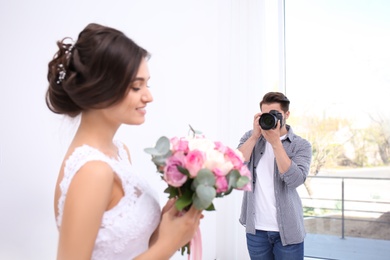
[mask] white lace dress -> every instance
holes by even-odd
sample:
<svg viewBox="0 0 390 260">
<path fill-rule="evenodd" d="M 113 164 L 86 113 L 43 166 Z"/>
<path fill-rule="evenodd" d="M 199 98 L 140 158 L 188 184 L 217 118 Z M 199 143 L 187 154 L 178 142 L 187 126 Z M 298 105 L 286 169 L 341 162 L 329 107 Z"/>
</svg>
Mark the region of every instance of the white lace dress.
<svg viewBox="0 0 390 260">
<path fill-rule="evenodd" d="M 145 180 L 139 175 L 134 172 L 128 158 L 127 153 L 122 143 L 115 142 L 119 152 L 118 159 L 110 158 L 95 148 L 85 145 L 77 148 L 67 160 L 65 166 L 63 179 L 60 184 L 61 194 L 58 205 L 57 228 L 61 226 L 64 204 L 69 186 L 74 176 L 83 165 L 87 162 L 96 160 L 106 162 L 118 176 L 122 182 L 124 192 L 124 196 L 116 206 L 104 213 L 93 251 L 92 259 L 97 260 L 130 260 L 145 251 L 148 247 L 149 240 L 151 235 L 159 223 L 161 211 L 156 195 Z"/>
</svg>

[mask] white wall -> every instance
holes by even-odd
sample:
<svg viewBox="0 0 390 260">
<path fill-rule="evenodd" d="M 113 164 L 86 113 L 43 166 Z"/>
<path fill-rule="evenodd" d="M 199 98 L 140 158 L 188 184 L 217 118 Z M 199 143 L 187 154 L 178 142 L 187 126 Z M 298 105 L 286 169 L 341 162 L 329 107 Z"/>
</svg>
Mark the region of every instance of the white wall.
<svg viewBox="0 0 390 260">
<path fill-rule="evenodd" d="M 73 0 L 63 1 L 28 0 L 12 1 L 0 0 L 0 7 L 0 108 L 0 259 L 55 259 L 58 236 L 54 221 L 53 192 L 58 170 L 63 156 L 77 123 L 52 113 L 45 107 L 44 96 L 47 85 L 47 65 L 56 50 L 55 42 L 65 36 L 76 38 L 79 32 L 90 22 L 101 23 L 123 31 L 152 54 L 149 64 L 151 75 L 151 89 L 155 101 L 148 107 L 147 122 L 141 126 L 123 126 L 116 135 L 129 146 L 136 169 L 146 175 L 154 187 L 160 191 L 162 205 L 166 200 L 166 194 L 162 193 L 164 186 L 143 148 L 153 145 L 159 136 L 187 135 L 189 124 L 205 133 L 207 137 L 222 141 L 234 148 L 243 133 L 251 128 L 253 115 L 258 109 L 258 103 L 265 92 L 271 89 L 283 89 L 278 72 L 280 65 L 267 66 L 272 61 L 279 60 L 278 51 L 265 44 L 266 40 L 278 38 L 272 32 L 278 22 L 277 15 L 279 10 L 271 0 L 186 0 L 159 0 L 77 1 Z M 238 191 L 227 197 L 216 201 L 217 212 L 206 212 L 201 224 L 203 240 L 203 259 L 247 259 L 244 229 L 238 222 L 242 194 Z M 178 253 L 171 259 L 188 259 Z M 273 68 L 265 74 L 265 67 Z"/>
</svg>

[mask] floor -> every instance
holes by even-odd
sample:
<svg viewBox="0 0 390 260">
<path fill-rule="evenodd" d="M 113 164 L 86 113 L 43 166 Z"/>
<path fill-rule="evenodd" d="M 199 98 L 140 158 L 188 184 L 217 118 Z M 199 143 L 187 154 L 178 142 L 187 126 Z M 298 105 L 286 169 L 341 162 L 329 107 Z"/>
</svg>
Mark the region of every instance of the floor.
<svg viewBox="0 0 390 260">
<path fill-rule="evenodd" d="M 390 240 L 380 240 L 361 238 L 347 237 L 343 239 L 341 237 L 335 236 L 316 234 L 307 234 L 305 241 L 305 260 L 318 260 L 316 259 L 339 260 L 390 260 Z"/>
</svg>

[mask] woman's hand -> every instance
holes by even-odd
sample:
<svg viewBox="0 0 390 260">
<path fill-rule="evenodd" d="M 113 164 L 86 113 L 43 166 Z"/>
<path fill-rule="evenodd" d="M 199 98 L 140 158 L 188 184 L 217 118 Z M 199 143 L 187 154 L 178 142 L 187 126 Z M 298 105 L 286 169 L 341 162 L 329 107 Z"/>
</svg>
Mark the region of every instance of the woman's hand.
<svg viewBox="0 0 390 260">
<path fill-rule="evenodd" d="M 162 212 L 161 214 L 163 215 L 171 209 L 174 205 L 176 200 L 174 199 L 169 199 L 165 206 L 163 207 Z M 159 225 L 154 232 L 151 237 L 149 243 L 149 247 L 150 247 L 157 241 L 159 233 L 159 231 L 160 223 Z"/>
<path fill-rule="evenodd" d="M 202 211 L 197 209 L 193 206 L 186 212 L 179 212 L 175 206 L 176 199 L 170 199 L 163 208 L 161 222 L 153 235 L 150 242 L 151 246 L 148 251 L 134 259 L 168 259 L 178 250 L 185 245 L 192 239 L 200 224 L 200 220 L 203 216 Z"/>
<path fill-rule="evenodd" d="M 164 208 L 167 211 L 162 215 L 162 219 L 159 228 L 159 239 L 167 240 L 171 240 L 174 245 L 176 245 L 176 250 L 187 244 L 191 240 L 199 226 L 200 220 L 203 216 L 202 211 L 197 209 L 193 206 L 186 212 L 179 212 L 174 205 L 177 199 L 172 199 L 172 201 L 170 200 Z"/>
</svg>

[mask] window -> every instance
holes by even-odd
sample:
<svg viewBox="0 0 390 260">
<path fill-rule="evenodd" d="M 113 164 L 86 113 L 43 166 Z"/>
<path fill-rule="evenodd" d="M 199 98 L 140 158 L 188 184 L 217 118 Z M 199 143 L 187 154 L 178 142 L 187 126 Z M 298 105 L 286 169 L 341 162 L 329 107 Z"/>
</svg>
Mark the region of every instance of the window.
<svg viewBox="0 0 390 260">
<path fill-rule="evenodd" d="M 292 102 L 289 122 L 293 127 L 294 131 L 309 139 L 313 145 L 313 157 L 311 174 L 321 178 L 308 178 L 306 185 L 301 191 L 305 208 L 305 214 L 321 220 L 324 228 L 326 217 L 329 225 L 322 231 L 318 223 L 310 233 L 353 239 L 357 238 L 388 241 L 384 254 L 390 254 L 390 196 L 388 191 L 390 186 L 390 113 L 388 92 L 390 85 L 390 2 L 383 0 L 362 1 L 350 0 L 295 0 L 285 2 L 286 94 Z M 329 257 L 330 248 L 324 248 L 312 253 L 317 257 Z M 370 236 L 363 232 L 347 233 L 354 227 L 365 228 L 376 235 Z M 378 250 L 371 255 L 380 258 Z M 357 250 L 363 255 L 365 248 Z M 380 222 L 379 226 L 373 225 Z"/>
</svg>

